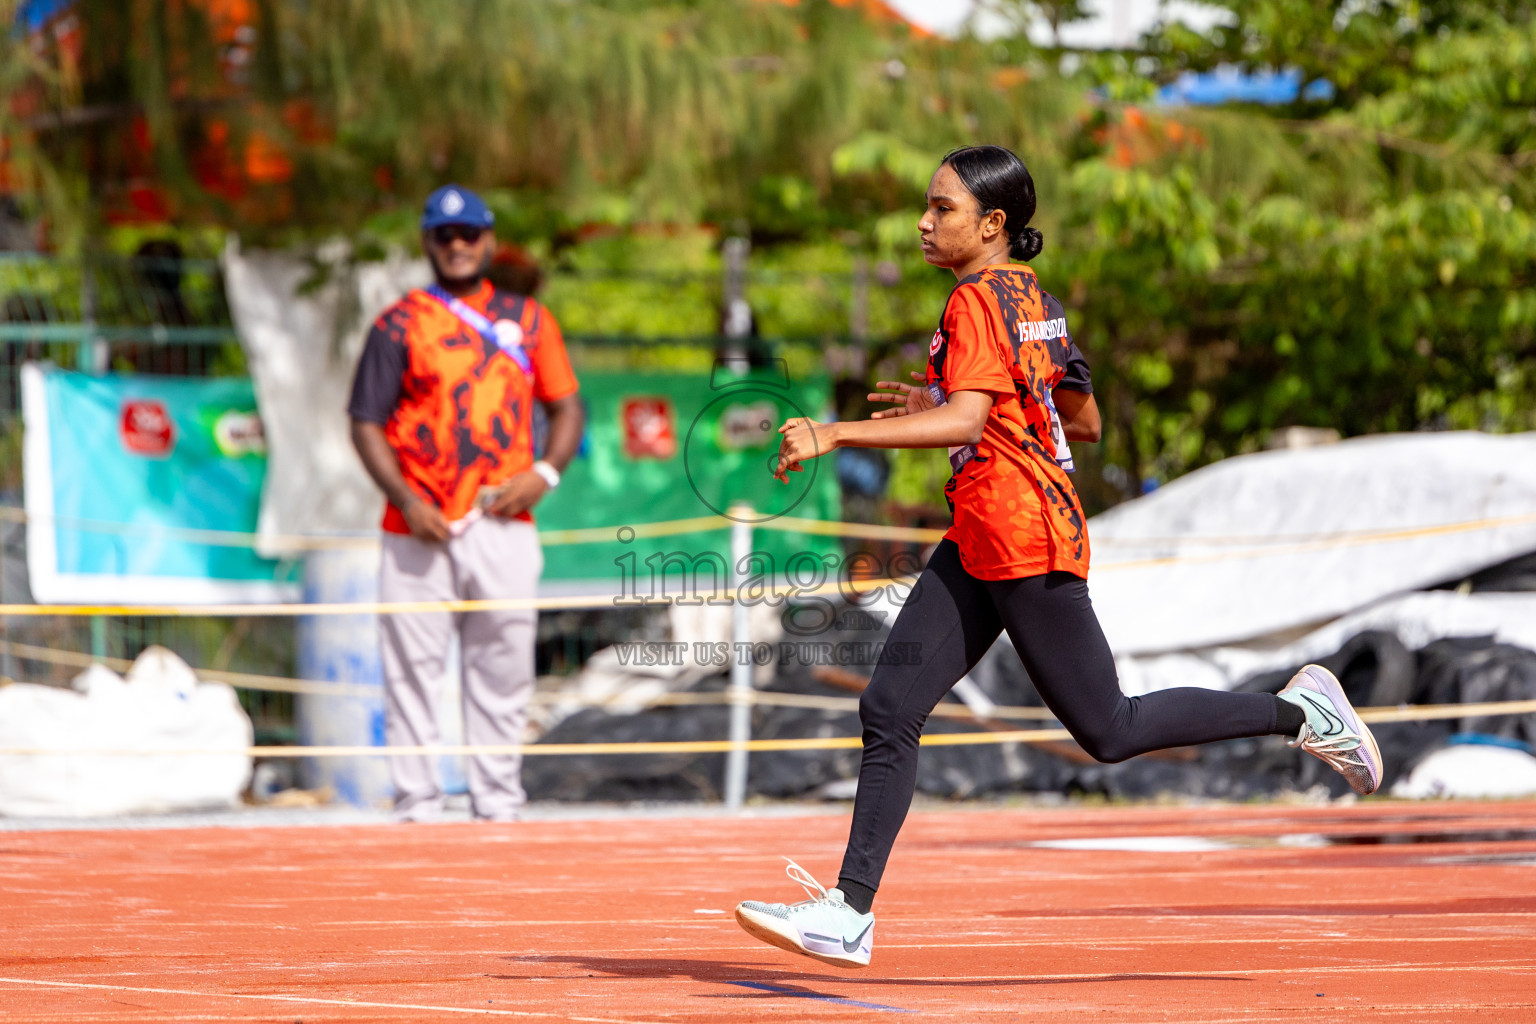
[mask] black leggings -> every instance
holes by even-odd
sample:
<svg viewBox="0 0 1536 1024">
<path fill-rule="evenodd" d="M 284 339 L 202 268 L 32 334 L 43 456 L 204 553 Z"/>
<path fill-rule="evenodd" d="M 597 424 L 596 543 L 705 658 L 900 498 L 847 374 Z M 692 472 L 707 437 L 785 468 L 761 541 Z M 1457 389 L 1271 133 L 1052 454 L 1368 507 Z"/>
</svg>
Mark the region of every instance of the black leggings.
<svg viewBox="0 0 1536 1024">
<path fill-rule="evenodd" d="M 1275 732 L 1277 700 L 1267 693 L 1233 693 L 1193 687 L 1164 690 L 1129 698 L 1120 691 L 1113 657 L 1094 614 L 1085 580 L 1065 571 L 1002 581 L 980 581 L 963 570 L 957 546 L 947 539 L 939 545 L 896 620 L 871 681 L 860 701 L 863 748 L 850 837 L 839 877 L 877 889 L 894 842 L 909 809 L 914 792 L 921 731 L 931 710 L 1006 630 L 1042 700 L 1085 751 L 1102 762 L 1116 762 L 1157 749 Z"/>
</svg>

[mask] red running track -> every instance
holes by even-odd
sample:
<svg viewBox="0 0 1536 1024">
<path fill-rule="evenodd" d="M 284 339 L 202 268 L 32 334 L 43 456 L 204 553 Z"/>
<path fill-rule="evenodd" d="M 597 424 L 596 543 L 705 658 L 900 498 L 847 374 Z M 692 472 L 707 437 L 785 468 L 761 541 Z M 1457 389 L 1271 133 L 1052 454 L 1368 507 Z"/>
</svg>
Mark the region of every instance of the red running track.
<svg viewBox="0 0 1536 1024">
<path fill-rule="evenodd" d="M 492 825 L 382 826 L 0 833 L 0 1020 L 29 1022 L 452 1021 L 466 1018 L 620 1022 L 879 1020 L 898 1013 L 955 1021 L 1536 1021 L 1536 804 L 1367 804 L 1350 807 L 1242 806 L 1074 810 L 980 809 L 917 813 L 908 822 L 879 901 L 874 964 L 862 971 L 841 971 L 752 942 L 727 913 L 739 898 L 800 899 L 778 856 L 787 853 L 832 883 L 847 822 L 843 816 L 601 820 Z"/>
</svg>

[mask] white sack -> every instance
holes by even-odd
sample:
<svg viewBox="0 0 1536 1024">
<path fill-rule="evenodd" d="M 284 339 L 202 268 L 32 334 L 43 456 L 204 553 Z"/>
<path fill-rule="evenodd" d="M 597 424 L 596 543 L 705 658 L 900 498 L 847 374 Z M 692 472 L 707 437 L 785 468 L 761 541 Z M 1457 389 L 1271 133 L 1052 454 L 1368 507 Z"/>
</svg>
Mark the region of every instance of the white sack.
<svg viewBox="0 0 1536 1024">
<path fill-rule="evenodd" d="M 376 531 L 382 514 L 382 499 L 352 449 L 346 408 L 354 369 L 374 318 L 411 289 L 431 283 L 427 262 L 394 254 L 382 263 L 351 263 L 345 245 L 324 246 L 313 262 L 288 253 L 244 252 L 233 242 L 226 248 L 222 260 L 231 315 L 247 357 L 265 430 L 269 462 L 257 530 L 257 551 L 265 557 L 295 557 L 303 550 L 283 538 L 304 535 Z M 323 268 L 326 282 L 318 288 L 307 287 Z"/>
<path fill-rule="evenodd" d="M 60 753 L 0 757 L 0 815 L 16 817 L 91 817 L 227 807 L 236 804 L 250 777 L 253 729 L 232 688 L 222 683 L 198 683 L 189 667 L 168 650 L 151 646 L 135 663 L 125 680 L 99 664 L 80 674 L 73 690 L 19 683 L 0 688 L 0 748 L 44 749 Z M 152 751 L 186 748 L 210 752 L 187 756 L 94 754 L 104 750 Z"/>
<path fill-rule="evenodd" d="M 1515 798 L 1536 795 L 1536 758 L 1520 750 L 1492 745 L 1476 744 L 1455 744 L 1427 755 L 1408 775 L 1391 788 L 1392 797 L 1415 799 L 1440 798 Z"/>
<path fill-rule="evenodd" d="M 1182 477 L 1152 494 L 1109 510 L 1088 523 L 1094 558 L 1090 581 L 1094 607 L 1117 656 L 1177 651 L 1248 640 L 1327 621 L 1398 594 L 1442 583 L 1536 550 L 1536 434 L 1496 436 L 1470 432 L 1371 436 L 1309 449 L 1265 452 L 1233 458 Z"/>
</svg>

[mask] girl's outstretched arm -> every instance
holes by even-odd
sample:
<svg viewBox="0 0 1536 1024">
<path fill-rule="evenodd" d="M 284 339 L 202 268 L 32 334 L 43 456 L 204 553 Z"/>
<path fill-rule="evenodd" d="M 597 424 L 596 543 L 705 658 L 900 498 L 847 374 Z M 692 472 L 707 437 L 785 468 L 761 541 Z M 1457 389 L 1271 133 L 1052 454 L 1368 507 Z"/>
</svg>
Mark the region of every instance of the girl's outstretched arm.
<svg viewBox="0 0 1536 1024">
<path fill-rule="evenodd" d="M 950 394 L 945 405 L 892 418 L 822 423 L 799 417 L 788 419 L 780 429 L 782 437 L 775 477 L 784 482 L 789 471 L 799 471 L 801 463 L 842 447 L 903 448 L 948 448 L 978 443 L 993 402 L 992 393 L 975 391 L 957 391 Z"/>
</svg>

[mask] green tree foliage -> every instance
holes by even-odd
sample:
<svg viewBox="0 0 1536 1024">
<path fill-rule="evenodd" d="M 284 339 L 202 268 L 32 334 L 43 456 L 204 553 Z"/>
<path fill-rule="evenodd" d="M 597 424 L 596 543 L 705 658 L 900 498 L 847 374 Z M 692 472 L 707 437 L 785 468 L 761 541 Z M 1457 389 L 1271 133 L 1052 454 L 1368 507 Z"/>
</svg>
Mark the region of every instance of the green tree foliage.
<svg viewBox="0 0 1536 1024">
<path fill-rule="evenodd" d="M 449 178 L 486 190 L 503 225 L 553 270 L 545 296 L 572 330 L 665 337 L 713 330 L 721 235 L 746 230 L 754 239 L 752 297 L 764 335 L 833 339 L 847 334 L 857 266 L 882 268 L 867 290 L 871 373 L 917 366 L 951 280 L 923 264 L 913 245 L 923 189 L 939 157 L 952 146 L 991 141 L 1020 151 L 1036 176 L 1046 249 L 1035 263 L 1046 286 L 1062 298 L 1094 367 L 1108 428 L 1102 457 L 1134 485 L 1259 447 L 1278 426 L 1332 426 L 1347 434 L 1443 427 L 1536 428 L 1536 4 L 1502 0 L 1230 0 L 1224 23 L 1202 34 L 1170 24 L 1127 52 L 1077 54 L 1034 48 L 1022 32 L 1035 13 L 1069 22 L 1080 6 L 996 0 L 1018 18 L 1009 38 L 933 40 L 823 0 L 786 4 L 740 0 L 308 0 L 300 5 L 258 0 L 254 36 L 230 42 L 186 0 L 80 0 L 86 58 L 67 75 L 14 36 L 3 43 L 31 63 L 0 62 L 0 88 L 40 87 L 44 108 L 0 121 L 10 148 L 54 187 L 33 192 L 59 222 L 94 223 L 122 177 L 114 141 L 141 114 L 179 221 L 224 224 L 259 244 L 306 242 L 342 233 L 369 247 L 411 243 L 419 196 Z M 1328 83 L 1281 108 L 1173 108 L 1152 103 L 1158 83 L 1221 66 L 1298 69 L 1305 83 Z M 215 131 L 276 139 L 293 163 L 292 181 L 236 203 L 198 187 L 194 159 Z"/>
<path fill-rule="evenodd" d="M 1164 111 L 1137 134 L 1167 143 L 1124 167 L 1098 156 L 1075 163 L 1064 266 L 1089 347 L 1098 357 L 1111 419 L 1110 458 L 1139 476 L 1169 477 L 1219 457 L 1259 447 L 1274 428 L 1291 425 L 1332 426 L 1345 434 L 1429 428 L 1528 429 L 1536 426 L 1536 106 L 1536 29 L 1527 6 L 1507 4 L 1304 4 L 1279 1 L 1232 4 L 1233 22 L 1201 38 L 1175 27 L 1147 41 L 1143 60 L 1156 55 L 1158 76 L 1229 61 L 1254 67 L 1301 67 L 1306 79 L 1326 79 L 1337 87 L 1332 99 L 1281 110 Z"/>
</svg>

